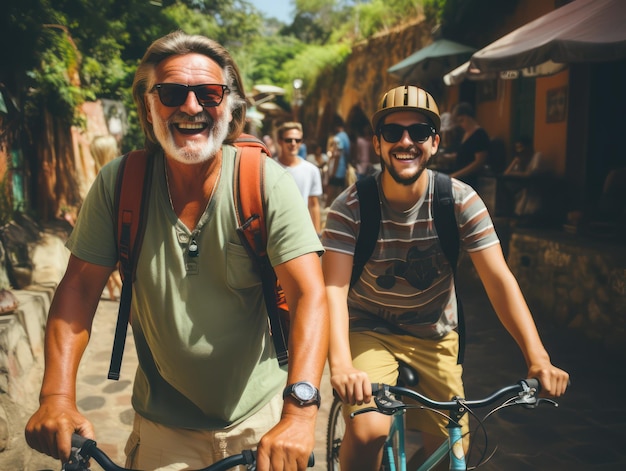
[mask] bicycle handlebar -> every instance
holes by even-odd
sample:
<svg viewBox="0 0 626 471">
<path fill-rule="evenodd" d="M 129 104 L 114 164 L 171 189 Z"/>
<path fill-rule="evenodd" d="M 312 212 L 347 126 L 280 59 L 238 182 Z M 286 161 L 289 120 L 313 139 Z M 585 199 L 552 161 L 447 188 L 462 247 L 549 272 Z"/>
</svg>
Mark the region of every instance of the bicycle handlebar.
<svg viewBox="0 0 626 471">
<path fill-rule="evenodd" d="M 515 384 L 503 387 L 485 398 L 476 400 L 468 400 L 457 397 L 449 401 L 436 401 L 408 388 L 383 384 L 372 384 L 372 392 L 375 397 L 376 408 L 370 408 L 362 409 L 352 414 L 358 414 L 362 412 L 377 411 L 386 415 L 391 415 L 400 410 L 410 407 L 389 395 L 388 393 L 408 397 L 429 408 L 441 410 L 454 411 L 464 407 L 486 407 L 507 396 L 518 395 L 514 402 L 528 408 L 532 408 L 546 401 L 558 407 L 557 402 L 547 399 L 541 399 L 536 396 L 540 390 L 539 380 L 533 378 L 519 381 Z"/>
<path fill-rule="evenodd" d="M 77 434 L 72 434 L 72 454 L 69 462 L 63 465 L 62 471 L 89 471 L 87 464 L 91 457 L 106 471 L 140 471 L 118 466 L 101 450 L 97 446 L 95 441 L 81 436 Z M 197 471 L 225 471 L 239 465 L 244 465 L 249 467 L 249 469 L 256 469 L 256 450 L 244 450 L 239 454 L 230 456 Z M 307 467 L 312 468 L 315 463 L 313 452 L 311 453 Z"/>
</svg>

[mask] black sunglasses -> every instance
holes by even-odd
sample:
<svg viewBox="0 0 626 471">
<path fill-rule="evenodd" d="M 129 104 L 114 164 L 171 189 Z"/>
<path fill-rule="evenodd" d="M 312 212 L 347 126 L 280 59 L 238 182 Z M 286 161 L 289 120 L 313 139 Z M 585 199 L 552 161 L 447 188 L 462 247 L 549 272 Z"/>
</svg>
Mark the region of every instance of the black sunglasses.
<svg viewBox="0 0 626 471">
<path fill-rule="evenodd" d="M 157 83 L 151 90 L 151 92 L 157 91 L 160 100 L 163 105 L 169 107 L 178 107 L 185 103 L 190 91 L 194 92 L 199 104 L 204 107 L 217 107 L 222 101 L 225 93 L 230 93 L 229 86 L 222 84 L 213 84 L 187 85 L 172 83 Z"/>
<path fill-rule="evenodd" d="M 404 126 L 393 123 L 384 124 L 379 127 L 379 133 L 387 142 L 392 143 L 398 142 L 402 137 L 405 130 L 408 131 L 411 140 L 415 143 L 423 143 L 430 137 L 436 134 L 435 130 L 431 125 L 424 123 L 418 123 L 408 126 Z"/>
<path fill-rule="evenodd" d="M 300 138 L 282 138 L 283 142 L 290 143 L 301 143 L 302 141 L 302 139 Z"/>
</svg>

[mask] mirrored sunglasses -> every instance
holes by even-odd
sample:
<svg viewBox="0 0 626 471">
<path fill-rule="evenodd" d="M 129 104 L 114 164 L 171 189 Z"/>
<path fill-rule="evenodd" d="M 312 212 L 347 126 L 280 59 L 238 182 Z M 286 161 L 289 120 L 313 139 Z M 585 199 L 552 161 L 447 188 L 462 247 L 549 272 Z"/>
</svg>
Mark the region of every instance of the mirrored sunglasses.
<svg viewBox="0 0 626 471">
<path fill-rule="evenodd" d="M 405 130 L 409 132 L 409 136 L 414 143 L 423 143 L 430 137 L 436 134 L 435 130 L 431 125 L 424 123 L 418 123 L 408 126 L 404 126 L 393 123 L 383 124 L 379 129 L 379 133 L 387 142 L 392 143 L 398 142 L 402 137 Z"/>
<path fill-rule="evenodd" d="M 182 105 L 186 101 L 190 90 L 194 93 L 199 104 L 204 107 L 217 107 L 222 101 L 225 93 L 231 92 L 227 85 L 221 84 L 212 84 L 186 85 L 174 83 L 158 83 L 152 88 L 151 92 L 157 91 L 160 100 L 163 105 L 169 107 L 177 107 Z"/>
</svg>

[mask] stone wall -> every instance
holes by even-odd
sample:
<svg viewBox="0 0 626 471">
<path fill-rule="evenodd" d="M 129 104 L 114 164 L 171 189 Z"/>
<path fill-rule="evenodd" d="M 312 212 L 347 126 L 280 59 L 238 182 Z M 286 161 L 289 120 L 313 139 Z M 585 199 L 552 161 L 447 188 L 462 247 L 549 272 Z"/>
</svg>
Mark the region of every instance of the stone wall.
<svg viewBox="0 0 626 471">
<path fill-rule="evenodd" d="M 508 262 L 519 283 L 535 316 L 548 316 L 562 327 L 579 330 L 605 348 L 626 358 L 626 246 L 621 241 L 556 232 L 526 229 L 514 229 L 511 234 L 508 250 Z"/>
<path fill-rule="evenodd" d="M 301 116 L 306 136 L 316 137 L 324 147 L 331 128 L 334 113 L 339 114 L 346 122 L 348 131 L 359 123 L 353 121 L 370 116 L 375 110 L 379 99 L 386 90 L 402 83 L 400 79 L 388 73 L 387 69 L 431 42 L 430 26 L 418 17 L 415 22 L 394 29 L 354 45 L 350 55 L 343 65 L 320 76 L 313 89 L 307 92 Z"/>
<path fill-rule="evenodd" d="M 47 314 L 54 291 L 63 274 L 70 254 L 64 246 L 66 234 L 59 236 L 57 232 L 50 233 L 45 232 L 33 248 L 32 256 L 33 270 L 31 284 L 23 289 L 14 289 L 13 293 L 19 302 L 18 308 L 12 312 L 0 315 L 0 470 L 36 470 L 58 469 L 58 461 L 29 449 L 24 440 L 24 428 L 29 417 L 37 408 L 39 391 L 43 374 L 43 339 Z"/>
</svg>

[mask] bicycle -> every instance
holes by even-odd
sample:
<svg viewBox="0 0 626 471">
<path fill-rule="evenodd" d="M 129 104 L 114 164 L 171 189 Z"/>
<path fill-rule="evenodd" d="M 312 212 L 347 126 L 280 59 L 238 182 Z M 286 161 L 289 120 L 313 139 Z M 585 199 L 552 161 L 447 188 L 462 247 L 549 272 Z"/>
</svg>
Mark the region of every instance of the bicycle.
<svg viewBox="0 0 626 471">
<path fill-rule="evenodd" d="M 105 471 L 140 471 L 122 467 L 114 463 L 102 450 L 98 448 L 95 441 L 73 433 L 72 440 L 72 450 L 69 463 L 64 463 L 61 471 L 90 471 L 89 465 L 89 461 L 92 457 Z M 256 450 L 243 450 L 241 453 L 227 457 L 211 465 L 195 471 L 225 471 L 240 465 L 246 466 L 247 470 L 256 471 Z M 314 467 L 314 456 L 311 452 L 307 466 Z"/>
<path fill-rule="evenodd" d="M 416 471 L 426 471 L 431 470 L 449 456 L 450 470 L 461 470 L 474 469 L 487 462 L 493 455 L 486 457 L 486 445 L 475 467 L 468 468 L 463 446 L 460 419 L 468 413 L 477 419 L 485 437 L 484 421 L 494 413 L 506 407 L 518 405 L 528 408 L 534 408 L 544 402 L 559 407 L 555 401 L 537 396 L 541 386 L 536 379 L 526 379 L 497 390 L 485 398 L 476 400 L 468 400 L 456 397 L 449 401 L 434 401 L 423 395 L 405 387 L 382 384 L 371 384 L 375 406 L 356 411 L 351 416 L 374 411 L 393 417 L 391 429 L 383 447 L 383 471 L 407 471 L 407 462 L 404 415 L 406 410 L 414 408 L 433 411 L 440 414 L 447 410 L 449 438 L 418 467 Z M 338 456 L 345 425 L 341 411 L 341 402 L 336 398 L 329 414 L 329 423 L 327 441 L 328 470 L 333 471 L 340 471 Z M 480 419 L 472 409 L 487 407 L 497 403 L 499 404 Z M 414 400 L 418 404 L 406 404 L 397 398 L 402 396 Z"/>
<path fill-rule="evenodd" d="M 345 424 L 343 414 L 343 403 L 337 394 L 333 390 L 334 399 L 329 412 L 326 440 L 326 449 L 327 467 L 328 471 L 340 471 L 339 458 L 339 452 L 341 444 L 345 431 Z M 398 385 L 413 386 L 417 385 L 419 380 L 416 371 L 403 361 L 398 361 Z"/>
</svg>

